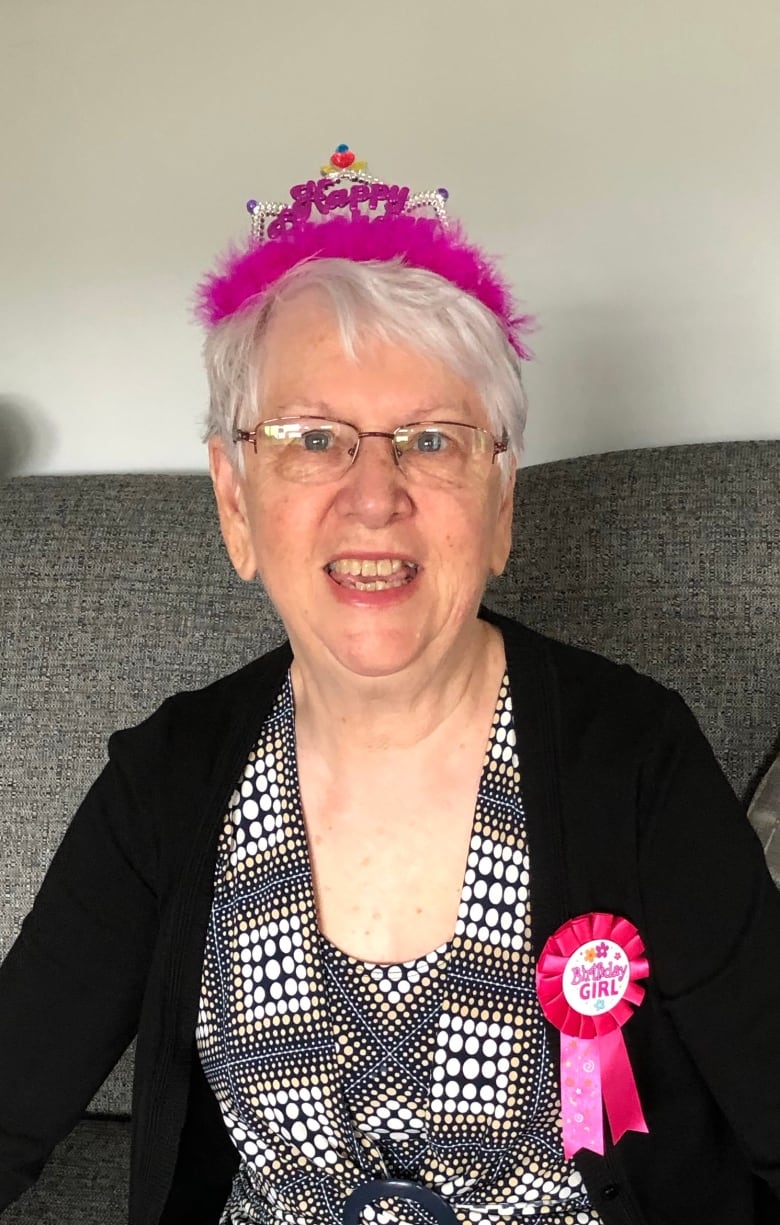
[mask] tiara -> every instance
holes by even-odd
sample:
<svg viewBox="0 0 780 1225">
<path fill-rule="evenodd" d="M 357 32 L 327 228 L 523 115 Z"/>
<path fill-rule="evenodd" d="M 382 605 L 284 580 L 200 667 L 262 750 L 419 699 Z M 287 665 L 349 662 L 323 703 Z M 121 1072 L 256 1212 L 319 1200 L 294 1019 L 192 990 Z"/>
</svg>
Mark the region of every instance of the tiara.
<svg viewBox="0 0 780 1225">
<path fill-rule="evenodd" d="M 491 258 L 480 247 L 467 241 L 460 225 L 450 219 L 447 212 L 448 191 L 442 187 L 413 194 L 407 186 L 388 183 L 369 174 L 365 162 L 357 161 L 350 148 L 342 143 L 320 169 L 320 176 L 292 186 L 289 203 L 249 200 L 246 206 L 251 218 L 251 234 L 243 246 L 231 248 L 197 288 L 196 313 L 206 327 L 212 328 L 257 300 L 286 273 L 303 262 L 315 259 L 346 259 L 356 261 L 396 261 L 437 274 L 481 302 L 495 315 L 512 347 L 522 359 L 532 356 L 521 338 L 534 328 L 532 316 L 517 313 L 510 289 Z"/>
</svg>

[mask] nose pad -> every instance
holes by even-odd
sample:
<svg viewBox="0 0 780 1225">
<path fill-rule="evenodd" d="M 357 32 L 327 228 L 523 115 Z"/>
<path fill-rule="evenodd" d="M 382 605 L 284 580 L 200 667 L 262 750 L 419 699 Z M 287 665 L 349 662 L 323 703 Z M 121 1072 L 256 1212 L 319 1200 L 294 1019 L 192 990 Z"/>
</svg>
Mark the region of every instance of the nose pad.
<svg viewBox="0 0 780 1225">
<path fill-rule="evenodd" d="M 401 464 L 401 454 L 398 448 L 393 434 L 388 432 L 378 431 L 367 431 L 359 433 L 354 447 L 350 451 L 351 461 L 350 468 L 356 463 L 359 456 L 361 443 L 364 438 L 382 438 L 387 439 L 390 443 L 390 451 L 394 462 L 394 466 L 405 476 Z"/>
</svg>

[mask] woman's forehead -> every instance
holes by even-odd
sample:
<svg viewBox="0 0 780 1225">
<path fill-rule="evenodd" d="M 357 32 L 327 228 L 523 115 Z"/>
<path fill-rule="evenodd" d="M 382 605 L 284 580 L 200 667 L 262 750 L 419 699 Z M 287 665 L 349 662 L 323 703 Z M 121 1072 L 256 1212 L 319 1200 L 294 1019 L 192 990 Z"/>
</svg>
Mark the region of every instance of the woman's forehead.
<svg viewBox="0 0 780 1225">
<path fill-rule="evenodd" d="M 275 305 L 266 328 L 264 340 L 269 350 L 303 347 L 314 342 L 326 343 L 330 340 L 338 341 L 338 326 L 335 311 L 323 290 L 316 288 L 307 288 L 284 299 Z"/>
<path fill-rule="evenodd" d="M 427 410 L 435 407 L 460 408 L 456 419 L 469 419 L 481 406 L 479 394 L 462 376 L 435 356 L 423 353 L 412 346 L 385 339 L 369 331 L 359 338 L 355 354 L 347 354 L 336 314 L 320 292 L 308 291 L 280 305 L 269 324 L 264 338 L 262 365 L 263 398 L 267 402 L 293 402 L 303 405 L 324 405 L 337 414 L 346 400 L 369 398 L 380 403 L 409 402 Z"/>
</svg>

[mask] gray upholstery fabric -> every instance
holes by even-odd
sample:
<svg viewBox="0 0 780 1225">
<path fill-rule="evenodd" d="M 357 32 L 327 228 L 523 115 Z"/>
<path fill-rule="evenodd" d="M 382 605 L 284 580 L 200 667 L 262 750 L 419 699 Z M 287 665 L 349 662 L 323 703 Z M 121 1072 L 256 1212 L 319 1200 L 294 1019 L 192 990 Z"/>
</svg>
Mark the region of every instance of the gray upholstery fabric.
<svg viewBox="0 0 780 1225">
<path fill-rule="evenodd" d="M 174 690 L 199 686 L 235 668 L 279 641 L 283 633 L 260 587 L 246 587 L 235 578 L 221 544 L 209 481 L 205 476 L 110 476 L 20 478 L 0 483 L 0 832 L 0 956 L 12 941 L 72 812 L 104 762 L 107 733 L 140 720 Z M 129 1112 L 133 1065 L 126 1055 L 92 1105 L 108 1115 Z"/>
<path fill-rule="evenodd" d="M 58 1146 L 36 1185 L 2 1214 L 3 1225 L 126 1225 L 127 1213 L 130 1125 L 127 1121 L 101 1120 L 85 1120 Z"/>
<path fill-rule="evenodd" d="M 18 478 L 0 483 L 0 952 L 10 944 L 72 811 L 104 760 L 107 732 L 143 718 L 171 691 L 204 684 L 278 643 L 283 632 L 262 590 L 236 580 L 221 546 L 208 478 L 184 474 Z M 547 464 L 521 472 L 518 483 L 515 546 L 506 575 L 495 584 L 487 603 L 546 632 L 629 662 L 679 689 L 697 714 L 736 790 L 746 797 L 776 750 L 780 721 L 780 505 L 780 442 L 700 445 L 614 453 Z M 103 1139 L 110 1168 L 112 1143 L 100 1122 L 65 1146 L 42 1186 L 73 1198 L 38 1205 L 2 1218 L 16 1223 L 112 1221 L 118 1185 L 109 1173 L 109 1191 L 94 1190 L 103 1207 L 93 1219 L 78 1191 L 100 1163 Z M 92 1108 L 117 1116 L 129 1111 L 131 1065 L 127 1056 L 97 1096 Z"/>
<path fill-rule="evenodd" d="M 527 469 L 518 485 L 514 553 L 507 573 L 497 586 L 492 604 L 553 635 L 625 661 L 679 690 L 697 715 L 737 793 L 747 798 L 776 750 L 780 731 L 780 442 L 744 442 L 650 449 L 585 457 Z"/>
<path fill-rule="evenodd" d="M 759 785 L 750 806 L 748 815 L 762 842 L 770 870 L 776 884 L 780 887 L 780 755 L 772 764 Z"/>
</svg>

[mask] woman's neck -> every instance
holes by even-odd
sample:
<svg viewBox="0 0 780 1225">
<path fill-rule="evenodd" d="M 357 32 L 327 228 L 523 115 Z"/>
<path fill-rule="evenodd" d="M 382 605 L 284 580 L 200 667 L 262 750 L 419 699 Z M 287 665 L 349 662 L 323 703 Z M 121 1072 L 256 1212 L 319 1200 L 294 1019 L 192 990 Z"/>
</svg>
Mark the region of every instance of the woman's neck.
<svg viewBox="0 0 780 1225">
<path fill-rule="evenodd" d="M 291 673 L 296 706 L 296 725 L 299 750 L 310 748 L 332 760 L 363 758 L 411 750 L 457 733 L 494 702 L 505 666 L 503 643 L 499 630 L 480 620 L 468 640 L 433 665 L 422 659 L 402 673 L 384 677 L 361 677 L 338 669 L 308 668 L 305 658 L 295 657 Z"/>
</svg>

